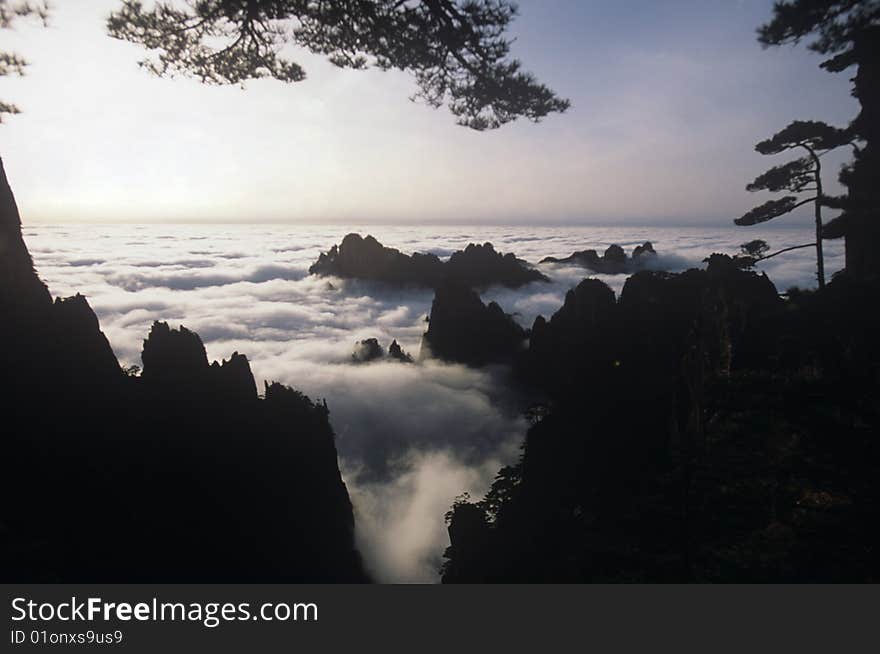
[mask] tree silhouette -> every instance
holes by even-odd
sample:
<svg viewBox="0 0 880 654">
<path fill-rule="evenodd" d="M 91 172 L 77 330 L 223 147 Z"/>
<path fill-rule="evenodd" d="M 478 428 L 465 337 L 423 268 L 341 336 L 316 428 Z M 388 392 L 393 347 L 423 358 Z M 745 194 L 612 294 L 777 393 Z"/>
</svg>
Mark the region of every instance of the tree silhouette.
<svg viewBox="0 0 880 654">
<path fill-rule="evenodd" d="M 769 246 L 766 241 L 760 239 L 756 239 L 740 245 L 740 247 L 742 256 L 746 256 L 760 259 L 769 250 Z"/>
<path fill-rule="evenodd" d="M 120 9 L 109 16 L 107 25 L 110 35 L 157 51 L 155 58 L 142 61 L 140 65 L 159 76 L 187 75 L 209 84 L 239 84 L 251 79 L 272 78 L 285 82 L 303 81 L 306 72 L 297 64 L 280 55 L 281 48 L 289 42 L 326 57 L 339 67 L 357 69 L 403 70 L 414 76 L 419 89 L 414 97 L 436 108 L 446 103 L 460 124 L 478 130 L 496 128 L 521 116 L 536 122 L 550 113 L 565 111 L 570 104 L 522 69 L 519 61 L 509 57 L 511 41 L 505 32 L 518 10 L 510 0 L 341 0 L 327 3 L 308 0 L 188 0 L 182 5 L 158 1 L 149 9 L 139 0 L 124 0 Z"/>
<path fill-rule="evenodd" d="M 755 239 L 740 245 L 740 251 L 733 256 L 733 260 L 737 266 L 742 269 L 749 269 L 753 268 L 755 264 L 763 258 L 770 249 L 769 243 L 761 239 Z"/>
<path fill-rule="evenodd" d="M 828 57 L 820 66 L 831 72 L 840 72 L 857 65 L 852 93 L 861 103 L 861 111 L 849 126 L 853 138 L 864 143 L 864 147 L 855 149 L 854 162 L 842 170 L 840 180 L 848 189 L 848 195 L 840 205 L 844 212 L 825 227 L 825 236 L 846 237 L 846 268 L 849 274 L 862 278 L 880 276 L 880 258 L 876 255 L 880 247 L 880 186 L 876 181 L 880 176 L 880 78 L 880 3 L 876 0 L 785 0 L 774 3 L 772 20 L 758 29 L 758 39 L 765 46 L 795 44 L 808 37 L 812 38 L 808 48 Z"/>
<path fill-rule="evenodd" d="M 18 19 L 29 17 L 38 17 L 45 25 L 48 19 L 49 8 L 45 2 L 40 3 L 28 2 L 11 2 L 7 0 L 0 0 L 0 29 L 10 29 Z M 6 51 L 0 51 L 0 77 L 9 75 L 24 76 L 26 67 L 28 63 L 25 59 L 14 53 Z M 2 123 L 5 116 L 19 114 L 20 110 L 16 105 L 0 100 L 0 123 Z"/>
<path fill-rule="evenodd" d="M 737 269 L 746 270 L 752 270 L 757 263 L 790 251 L 811 247 L 815 247 L 815 243 L 804 244 L 787 247 L 768 254 L 770 247 L 768 243 L 761 239 L 756 239 L 740 245 L 740 250 L 731 257 L 725 254 L 713 253 L 702 261 L 720 266 L 731 265 Z"/>
<path fill-rule="evenodd" d="M 795 149 L 804 150 L 808 155 L 770 169 L 757 178 L 745 188 L 751 192 L 764 190 L 772 192 L 788 191 L 792 193 L 810 193 L 809 197 L 803 199 L 796 195 L 787 195 L 779 199 L 770 200 L 748 212 L 734 221 L 737 225 L 746 226 L 758 224 L 786 214 L 803 205 L 813 203 L 815 220 L 817 261 L 817 276 L 819 287 L 824 287 L 825 281 L 822 242 L 823 237 L 822 206 L 837 206 L 837 202 L 826 197 L 823 191 L 820 156 L 851 141 L 849 132 L 815 121 L 794 121 L 771 138 L 757 144 L 755 149 L 761 154 L 772 155 Z"/>
</svg>

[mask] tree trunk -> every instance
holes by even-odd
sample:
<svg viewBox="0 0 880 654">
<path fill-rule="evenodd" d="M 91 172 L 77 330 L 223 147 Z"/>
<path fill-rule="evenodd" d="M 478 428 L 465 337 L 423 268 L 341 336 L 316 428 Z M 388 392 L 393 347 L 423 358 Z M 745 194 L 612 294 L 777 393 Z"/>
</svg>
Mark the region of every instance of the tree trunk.
<svg viewBox="0 0 880 654">
<path fill-rule="evenodd" d="M 814 203 L 816 239 L 817 267 L 817 277 L 819 289 L 823 289 L 825 285 L 824 260 L 823 249 L 822 222 L 821 211 L 823 199 L 823 193 L 821 177 L 821 165 L 818 157 L 814 155 L 815 167 L 815 179 L 817 192 L 816 199 Z"/>
</svg>

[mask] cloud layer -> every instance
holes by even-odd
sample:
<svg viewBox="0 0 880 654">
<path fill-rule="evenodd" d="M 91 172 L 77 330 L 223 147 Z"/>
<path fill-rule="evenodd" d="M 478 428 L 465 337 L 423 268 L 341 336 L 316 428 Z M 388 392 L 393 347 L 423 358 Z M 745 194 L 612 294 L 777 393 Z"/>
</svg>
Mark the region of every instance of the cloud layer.
<svg viewBox="0 0 880 654">
<path fill-rule="evenodd" d="M 307 276 L 307 269 L 320 253 L 357 228 L 284 226 L 92 226 L 29 227 L 24 233 L 38 270 L 55 295 L 85 294 L 98 314 L 102 327 L 123 364 L 140 364 L 141 343 L 155 319 L 185 325 L 201 334 L 211 358 L 221 359 L 236 350 L 249 356 L 257 380 L 280 380 L 329 403 L 344 473 L 356 508 L 359 541 L 372 570 L 381 581 L 434 581 L 447 539 L 442 516 L 456 495 L 466 491 L 478 496 L 486 490 L 499 466 L 516 458 L 527 427 L 521 415 L 529 400 L 514 393 L 504 368 L 471 369 L 434 362 L 407 364 L 384 361 L 352 366 L 350 356 L 355 342 L 375 336 L 385 348 L 394 338 L 411 354 L 417 355 L 433 293 L 422 289 L 396 289 L 373 283 Z M 373 227 L 370 231 L 385 244 L 409 252 L 433 252 L 443 257 L 471 242 L 491 241 L 497 248 L 530 261 L 618 243 L 628 250 L 646 240 L 653 240 L 661 264 L 676 270 L 698 265 L 711 251 L 734 252 L 747 239 L 764 238 L 776 249 L 811 241 L 809 229 L 581 228 L 439 228 Z M 483 292 L 528 327 L 539 313 L 548 316 L 561 306 L 566 291 L 585 277 L 586 270 L 550 264 L 541 268 L 553 281 L 516 289 L 491 288 Z M 779 289 L 813 285 L 815 259 L 807 248 L 767 261 L 766 270 Z M 842 243 L 831 243 L 825 268 L 833 272 L 842 266 Z M 624 276 L 600 276 L 619 292 Z"/>
</svg>

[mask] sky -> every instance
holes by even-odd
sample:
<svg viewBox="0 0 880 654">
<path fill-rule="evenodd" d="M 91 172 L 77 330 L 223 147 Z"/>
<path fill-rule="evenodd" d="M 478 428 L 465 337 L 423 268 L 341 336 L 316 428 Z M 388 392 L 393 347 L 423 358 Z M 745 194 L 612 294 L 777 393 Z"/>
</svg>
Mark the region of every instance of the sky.
<svg viewBox="0 0 880 654">
<path fill-rule="evenodd" d="M 757 155 L 752 146 L 795 119 L 816 119 L 843 126 L 857 113 L 846 74 L 832 75 L 818 69 L 819 57 L 798 46 L 763 50 L 755 39 L 755 28 L 770 16 L 772 0 L 620 0 L 608 3 L 579 0 L 521 0 L 513 52 L 539 79 L 572 102 L 572 108 L 537 125 L 522 121 L 482 134 L 456 125 L 452 114 L 408 101 L 416 86 L 404 72 L 340 71 L 322 59 L 292 47 L 290 55 L 307 70 L 307 81 L 289 85 L 265 79 L 245 87 L 206 87 L 191 79 L 155 79 L 136 65 L 146 53 L 137 46 L 106 37 L 103 21 L 119 0 L 55 0 L 50 28 L 22 24 L 2 34 L 3 46 L 25 56 L 32 63 L 24 79 L 2 78 L 0 97 L 25 111 L 0 126 L 0 151 L 26 224 L 81 222 L 113 223 L 188 222 L 300 223 L 724 225 L 765 199 L 744 192 L 745 183 L 781 160 Z M 779 220 L 799 224 L 809 217 L 795 215 Z"/>
</svg>

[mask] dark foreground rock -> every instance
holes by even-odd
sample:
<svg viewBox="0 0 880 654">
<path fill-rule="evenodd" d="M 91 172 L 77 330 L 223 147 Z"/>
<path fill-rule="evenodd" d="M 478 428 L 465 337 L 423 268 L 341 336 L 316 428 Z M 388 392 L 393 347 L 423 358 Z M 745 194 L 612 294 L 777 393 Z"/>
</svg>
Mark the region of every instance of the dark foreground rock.
<svg viewBox="0 0 880 654">
<path fill-rule="evenodd" d="M 545 403 L 534 412 L 520 461 L 500 470 L 489 493 L 480 501 L 459 500 L 451 510 L 444 582 L 633 582 L 712 581 L 731 582 L 876 581 L 880 576 L 880 560 L 877 556 L 880 456 L 876 441 L 880 420 L 876 399 L 880 390 L 880 311 L 876 309 L 877 286 L 837 278 L 821 292 L 797 294 L 781 301 L 767 277 L 724 265 L 717 257 L 708 269 L 678 274 L 642 271 L 628 280 L 618 301 L 603 283 L 588 279 L 567 295 L 565 305 L 549 320 L 537 320 L 519 375 Z"/>
<path fill-rule="evenodd" d="M 494 301 L 485 306 L 476 292 L 466 286 L 448 281 L 436 290 L 429 319 L 429 327 L 423 338 L 420 358 L 433 357 L 474 366 L 480 366 L 492 363 L 510 363 L 518 353 L 524 349 L 527 332 Z"/>
<path fill-rule="evenodd" d="M 483 287 L 497 284 L 510 287 L 517 287 L 536 281 L 549 281 L 546 277 L 509 253 L 504 255 L 495 251 L 491 244 L 478 245 L 470 244 L 465 250 L 454 253 L 447 262 L 441 261 L 436 255 L 416 253 L 408 256 L 395 249 L 385 247 L 371 236 L 363 238 L 358 234 L 348 234 L 338 246 L 334 245 L 327 253 L 322 253 L 317 261 L 309 269 L 310 274 L 335 276 L 379 281 L 402 285 L 409 284 L 430 287 L 436 287 L 448 280 L 470 287 Z"/>
<path fill-rule="evenodd" d="M 352 507 L 338 468 L 336 448 L 326 406 L 280 384 L 266 385 L 264 398 L 259 397 L 247 359 L 238 353 L 222 363 L 209 364 L 202 341 L 192 332 L 156 322 L 143 346 L 143 375 L 131 377 L 120 368 L 91 308 L 82 296 L 54 301 L 37 277 L 21 237 L 18 213 L 4 175 L 0 175 L 0 227 L 4 256 L 0 258 L 0 366 L 9 381 L 0 401 L 2 455 L 0 459 L 0 491 L 5 499 L 0 514 L 0 577 L 5 581 L 42 582 L 314 582 L 367 580 L 354 544 Z"/>
<path fill-rule="evenodd" d="M 656 253 L 650 241 L 634 248 L 631 257 L 627 257 L 625 251 L 617 244 L 609 246 L 601 257 L 594 249 L 575 252 L 566 258 L 545 257 L 540 263 L 553 263 L 577 265 L 601 274 L 616 274 L 633 273 L 644 268 L 656 259 Z"/>
</svg>

